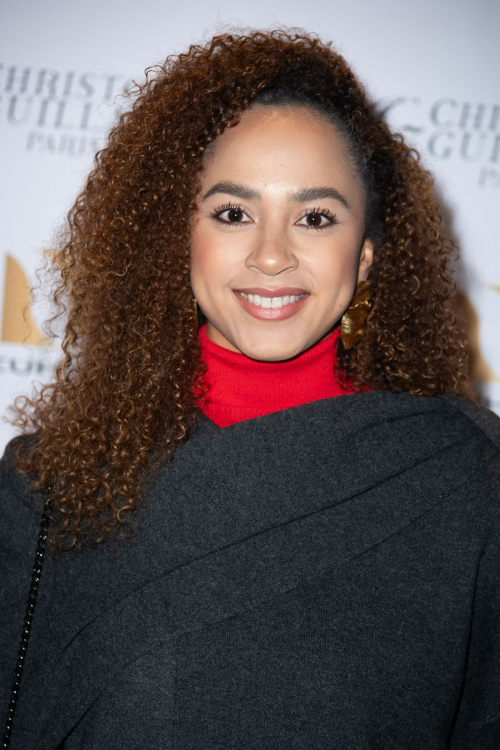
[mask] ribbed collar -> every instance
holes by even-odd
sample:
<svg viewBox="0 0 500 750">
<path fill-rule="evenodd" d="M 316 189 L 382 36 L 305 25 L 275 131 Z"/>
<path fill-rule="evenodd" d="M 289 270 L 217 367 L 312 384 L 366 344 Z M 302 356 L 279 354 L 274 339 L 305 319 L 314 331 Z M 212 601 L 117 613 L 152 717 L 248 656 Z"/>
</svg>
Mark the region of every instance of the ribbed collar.
<svg viewBox="0 0 500 750">
<path fill-rule="evenodd" d="M 336 360 L 335 343 L 339 334 L 337 329 L 327 338 L 291 360 L 279 362 L 265 362 L 252 359 L 243 354 L 232 352 L 208 339 L 205 324 L 199 331 L 203 359 L 207 366 L 207 372 L 204 378 L 209 388 L 204 400 L 201 404 L 204 414 L 220 428 L 242 421 L 321 399 L 355 393 L 350 389 L 343 389 L 335 373 Z"/>
</svg>

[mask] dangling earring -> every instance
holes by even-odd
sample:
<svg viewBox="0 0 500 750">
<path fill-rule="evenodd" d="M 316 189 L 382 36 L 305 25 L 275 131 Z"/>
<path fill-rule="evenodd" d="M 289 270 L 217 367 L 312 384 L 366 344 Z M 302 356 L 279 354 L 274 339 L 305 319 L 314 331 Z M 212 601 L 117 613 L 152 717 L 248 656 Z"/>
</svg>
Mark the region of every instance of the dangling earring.
<svg viewBox="0 0 500 750">
<path fill-rule="evenodd" d="M 192 301 L 193 307 L 193 311 L 194 319 L 197 326 L 198 324 L 198 308 L 197 301 L 195 297 L 194 296 Z"/>
<path fill-rule="evenodd" d="M 342 317 L 341 322 L 341 337 L 345 349 L 352 349 L 361 339 L 365 329 L 368 315 L 373 305 L 371 290 L 371 281 L 367 280 L 358 283 L 354 296 L 348 308 Z"/>
</svg>

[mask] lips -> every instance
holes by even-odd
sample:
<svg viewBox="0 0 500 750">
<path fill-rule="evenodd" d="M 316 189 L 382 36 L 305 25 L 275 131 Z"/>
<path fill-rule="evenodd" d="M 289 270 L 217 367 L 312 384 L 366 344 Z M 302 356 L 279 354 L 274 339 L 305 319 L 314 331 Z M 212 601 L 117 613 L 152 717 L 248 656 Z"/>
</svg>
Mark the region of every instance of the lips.
<svg viewBox="0 0 500 750">
<path fill-rule="evenodd" d="M 252 288 L 242 288 L 235 290 L 235 291 L 247 294 L 257 295 L 272 298 L 282 296 L 298 296 L 309 293 L 305 289 L 292 287 L 282 287 L 274 289 L 270 289 L 262 287 L 256 287 Z"/>
<path fill-rule="evenodd" d="M 246 294 L 240 291 L 236 292 L 256 306 L 260 306 L 265 309 L 273 308 L 274 309 L 280 308 L 289 304 L 293 304 L 299 301 L 304 295 L 293 295 L 275 296 L 271 297 L 267 296 L 263 296 L 256 294 Z"/>
<path fill-rule="evenodd" d="M 234 290 L 237 298 L 242 307 L 251 315 L 256 318 L 264 320 L 283 320 L 292 316 L 302 308 L 309 297 L 309 293 L 305 290 L 300 288 L 284 287 L 276 289 L 256 288 L 250 288 Z"/>
</svg>

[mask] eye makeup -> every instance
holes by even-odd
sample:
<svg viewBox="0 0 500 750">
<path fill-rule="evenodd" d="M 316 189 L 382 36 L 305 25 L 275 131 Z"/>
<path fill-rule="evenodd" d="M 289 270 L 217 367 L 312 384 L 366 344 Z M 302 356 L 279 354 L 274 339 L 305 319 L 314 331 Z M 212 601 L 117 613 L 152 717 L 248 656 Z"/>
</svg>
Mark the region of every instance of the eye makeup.
<svg viewBox="0 0 500 750">
<path fill-rule="evenodd" d="M 338 223 L 337 217 L 325 208 L 316 207 L 318 208 L 306 209 L 302 215 L 296 223 L 300 226 L 304 226 L 307 229 L 321 230 Z M 210 212 L 210 217 L 225 225 L 240 226 L 249 222 L 242 221 L 241 218 L 247 216 L 240 204 L 229 202 L 218 206 Z M 327 223 L 319 225 L 313 223 L 299 224 L 299 222 L 308 217 L 319 217 L 320 221 L 326 219 Z M 223 219 L 222 215 L 227 212 L 230 215 L 232 211 L 233 216 L 233 220 Z"/>
</svg>

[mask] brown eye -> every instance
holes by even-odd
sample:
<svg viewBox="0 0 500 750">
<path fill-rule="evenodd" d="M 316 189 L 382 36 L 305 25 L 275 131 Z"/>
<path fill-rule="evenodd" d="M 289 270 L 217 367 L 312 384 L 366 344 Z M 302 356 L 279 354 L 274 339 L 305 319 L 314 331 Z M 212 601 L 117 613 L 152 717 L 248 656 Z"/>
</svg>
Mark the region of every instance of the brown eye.
<svg viewBox="0 0 500 750">
<path fill-rule="evenodd" d="M 311 213 L 306 216 L 306 221 L 308 225 L 314 227 L 318 227 L 322 225 L 322 221 L 323 217 L 320 214 L 316 213 Z"/>
<path fill-rule="evenodd" d="M 226 204 L 216 208 L 211 214 L 212 218 L 222 224 L 236 226 L 240 226 L 251 222 L 248 216 L 242 208 L 237 205 Z"/>
<path fill-rule="evenodd" d="M 231 223 L 236 223 L 240 222 L 243 218 L 243 213 L 241 209 L 231 209 L 227 211 L 227 220 Z"/>
<path fill-rule="evenodd" d="M 310 210 L 304 214 L 298 223 L 298 225 L 306 228 L 307 229 L 315 229 L 322 230 L 337 223 L 337 218 L 326 209 L 316 210 Z"/>
</svg>

